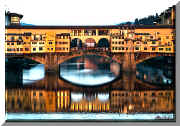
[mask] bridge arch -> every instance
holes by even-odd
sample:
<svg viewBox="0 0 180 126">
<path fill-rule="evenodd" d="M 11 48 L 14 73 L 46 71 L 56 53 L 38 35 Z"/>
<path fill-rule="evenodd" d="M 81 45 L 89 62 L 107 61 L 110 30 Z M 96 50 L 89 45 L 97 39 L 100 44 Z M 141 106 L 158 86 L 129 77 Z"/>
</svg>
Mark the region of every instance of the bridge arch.
<svg viewBox="0 0 180 126">
<path fill-rule="evenodd" d="M 76 57 L 85 55 L 82 53 L 78 53 L 80 54 L 74 54 L 70 56 L 65 56 L 63 57 L 59 60 L 58 60 L 57 64 L 60 64 L 70 59 Z M 112 57 L 105 54 L 98 54 L 93 52 L 91 53 L 87 53 L 90 55 L 95 55 L 102 56 L 107 58 L 111 58 Z M 122 60 L 120 60 L 116 57 L 113 57 L 112 60 L 116 61 L 116 62 L 121 64 L 122 62 Z"/>
<path fill-rule="evenodd" d="M 137 55 L 136 53 L 135 58 L 136 64 L 137 64 L 150 59 L 161 56 L 174 56 L 174 54 L 170 53 L 144 53 L 146 54 L 142 53 L 144 54 L 139 54 Z"/>
<path fill-rule="evenodd" d="M 45 58 L 40 56 L 24 56 L 24 58 L 32 60 L 37 62 L 41 64 L 45 64 L 46 62 L 45 63 Z"/>
<path fill-rule="evenodd" d="M 35 58 L 37 59 L 33 59 L 32 57 L 6 57 L 5 59 L 6 63 L 7 61 L 11 61 L 16 60 L 17 63 L 19 61 L 23 63 L 28 63 L 33 64 L 31 63 L 40 64 L 44 64 L 42 61 L 42 60 Z"/>
<path fill-rule="evenodd" d="M 98 42 L 97 47 L 101 48 L 105 48 L 103 49 L 107 50 L 111 47 L 110 46 L 109 42 L 107 38 L 101 38 Z"/>
<path fill-rule="evenodd" d="M 70 47 L 73 48 L 75 47 L 82 48 L 82 40 L 78 38 L 75 38 L 71 40 Z"/>
</svg>

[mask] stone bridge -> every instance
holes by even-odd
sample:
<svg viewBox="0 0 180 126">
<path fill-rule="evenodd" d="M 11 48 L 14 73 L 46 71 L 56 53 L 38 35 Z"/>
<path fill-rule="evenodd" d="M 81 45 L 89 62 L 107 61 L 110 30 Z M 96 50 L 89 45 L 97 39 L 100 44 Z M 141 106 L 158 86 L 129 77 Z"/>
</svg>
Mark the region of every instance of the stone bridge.
<svg viewBox="0 0 180 126">
<path fill-rule="evenodd" d="M 175 54 L 173 53 L 137 53 L 136 52 L 135 57 L 136 64 L 140 63 L 146 60 L 160 56 L 175 56 Z"/>
<path fill-rule="evenodd" d="M 85 52 L 81 51 L 79 52 L 75 52 L 67 53 L 61 54 L 63 53 L 43 53 L 19 54 L 6 54 L 6 57 L 9 58 L 16 57 L 20 57 L 30 59 L 38 62 L 45 65 L 45 69 L 48 71 L 50 70 L 55 71 L 53 70 L 58 71 L 59 67 L 59 63 L 60 64 L 67 60 L 78 56 L 87 55 L 97 55 L 106 57 L 110 58 L 115 61 L 122 65 L 122 69 L 126 71 L 135 71 L 136 67 L 136 63 L 137 64 L 144 61 L 154 57 L 161 56 L 174 56 L 174 54 L 167 53 L 123 53 L 115 54 L 104 52 Z"/>
</svg>

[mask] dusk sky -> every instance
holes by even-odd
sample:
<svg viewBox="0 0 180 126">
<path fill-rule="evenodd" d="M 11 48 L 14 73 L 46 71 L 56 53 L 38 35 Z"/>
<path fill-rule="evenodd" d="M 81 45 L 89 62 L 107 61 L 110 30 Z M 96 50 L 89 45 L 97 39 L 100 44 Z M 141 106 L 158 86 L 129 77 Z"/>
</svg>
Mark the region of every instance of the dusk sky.
<svg viewBox="0 0 180 126">
<path fill-rule="evenodd" d="M 148 0 L 150 1 L 144 0 L 29 0 L 31 1 L 23 0 L 5 0 L 5 6 L 6 10 L 8 10 L 12 12 L 19 13 L 24 15 L 22 21 L 29 24 L 42 25 L 112 25 L 128 21 L 134 21 L 135 18 L 141 18 L 145 17 L 149 15 L 154 15 L 157 13 L 159 14 L 165 10 L 169 7 L 178 3 L 178 0 Z"/>
</svg>

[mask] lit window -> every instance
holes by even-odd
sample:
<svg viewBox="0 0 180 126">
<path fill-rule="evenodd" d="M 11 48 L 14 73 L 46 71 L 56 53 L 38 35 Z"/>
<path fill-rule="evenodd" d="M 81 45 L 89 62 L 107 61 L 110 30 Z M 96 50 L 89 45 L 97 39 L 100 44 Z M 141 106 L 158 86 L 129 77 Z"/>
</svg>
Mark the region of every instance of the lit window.
<svg viewBox="0 0 180 126">
<path fill-rule="evenodd" d="M 42 40 L 42 35 L 40 35 L 40 40 Z"/>
<path fill-rule="evenodd" d="M 11 17 L 11 22 L 14 23 L 19 23 L 19 17 Z"/>
<path fill-rule="evenodd" d="M 137 50 L 139 50 L 139 47 L 134 48 Z"/>
<path fill-rule="evenodd" d="M 43 47 L 39 47 L 39 50 L 42 51 L 43 49 Z"/>
<path fill-rule="evenodd" d="M 156 44 L 155 40 L 154 42 L 153 40 L 152 44 Z"/>
<path fill-rule="evenodd" d="M 171 51 L 171 48 L 166 48 L 166 51 Z"/>
<path fill-rule="evenodd" d="M 13 35 L 11 38 L 11 41 L 14 41 L 15 39 Z"/>
<path fill-rule="evenodd" d="M 160 51 L 164 50 L 162 49 L 164 48 L 159 48 Z"/>
<path fill-rule="evenodd" d="M 9 48 L 7 48 L 7 51 L 11 51 L 11 49 Z"/>
<path fill-rule="evenodd" d="M 22 41 L 22 36 L 19 36 L 19 40 Z"/>
<path fill-rule="evenodd" d="M 157 49 L 153 48 L 152 47 L 152 51 L 155 51 Z"/>
<path fill-rule="evenodd" d="M 37 44 L 37 42 L 32 42 L 32 44 Z"/>
<path fill-rule="evenodd" d="M 171 42 L 168 42 L 168 46 L 171 46 Z"/>
<path fill-rule="evenodd" d="M 29 48 L 25 48 L 25 51 L 29 51 Z"/>
</svg>

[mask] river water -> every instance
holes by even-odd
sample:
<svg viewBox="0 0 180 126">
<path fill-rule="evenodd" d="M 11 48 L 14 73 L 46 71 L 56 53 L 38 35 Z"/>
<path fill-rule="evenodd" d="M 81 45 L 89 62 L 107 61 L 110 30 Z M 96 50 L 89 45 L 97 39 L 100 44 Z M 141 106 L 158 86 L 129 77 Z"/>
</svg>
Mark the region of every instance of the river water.
<svg viewBox="0 0 180 126">
<path fill-rule="evenodd" d="M 6 59 L 6 116 L 7 120 L 50 120 L 75 120 L 73 119 L 82 120 L 135 120 L 175 120 L 175 101 L 174 90 L 175 86 L 174 61 L 174 57 L 157 57 L 136 65 L 136 72 L 127 72 L 123 70 L 121 64 L 118 63 L 110 58 L 93 55 L 85 55 L 70 59 L 60 64 L 59 65 L 59 72 L 45 72 L 45 65 L 26 59 Z"/>
</svg>

